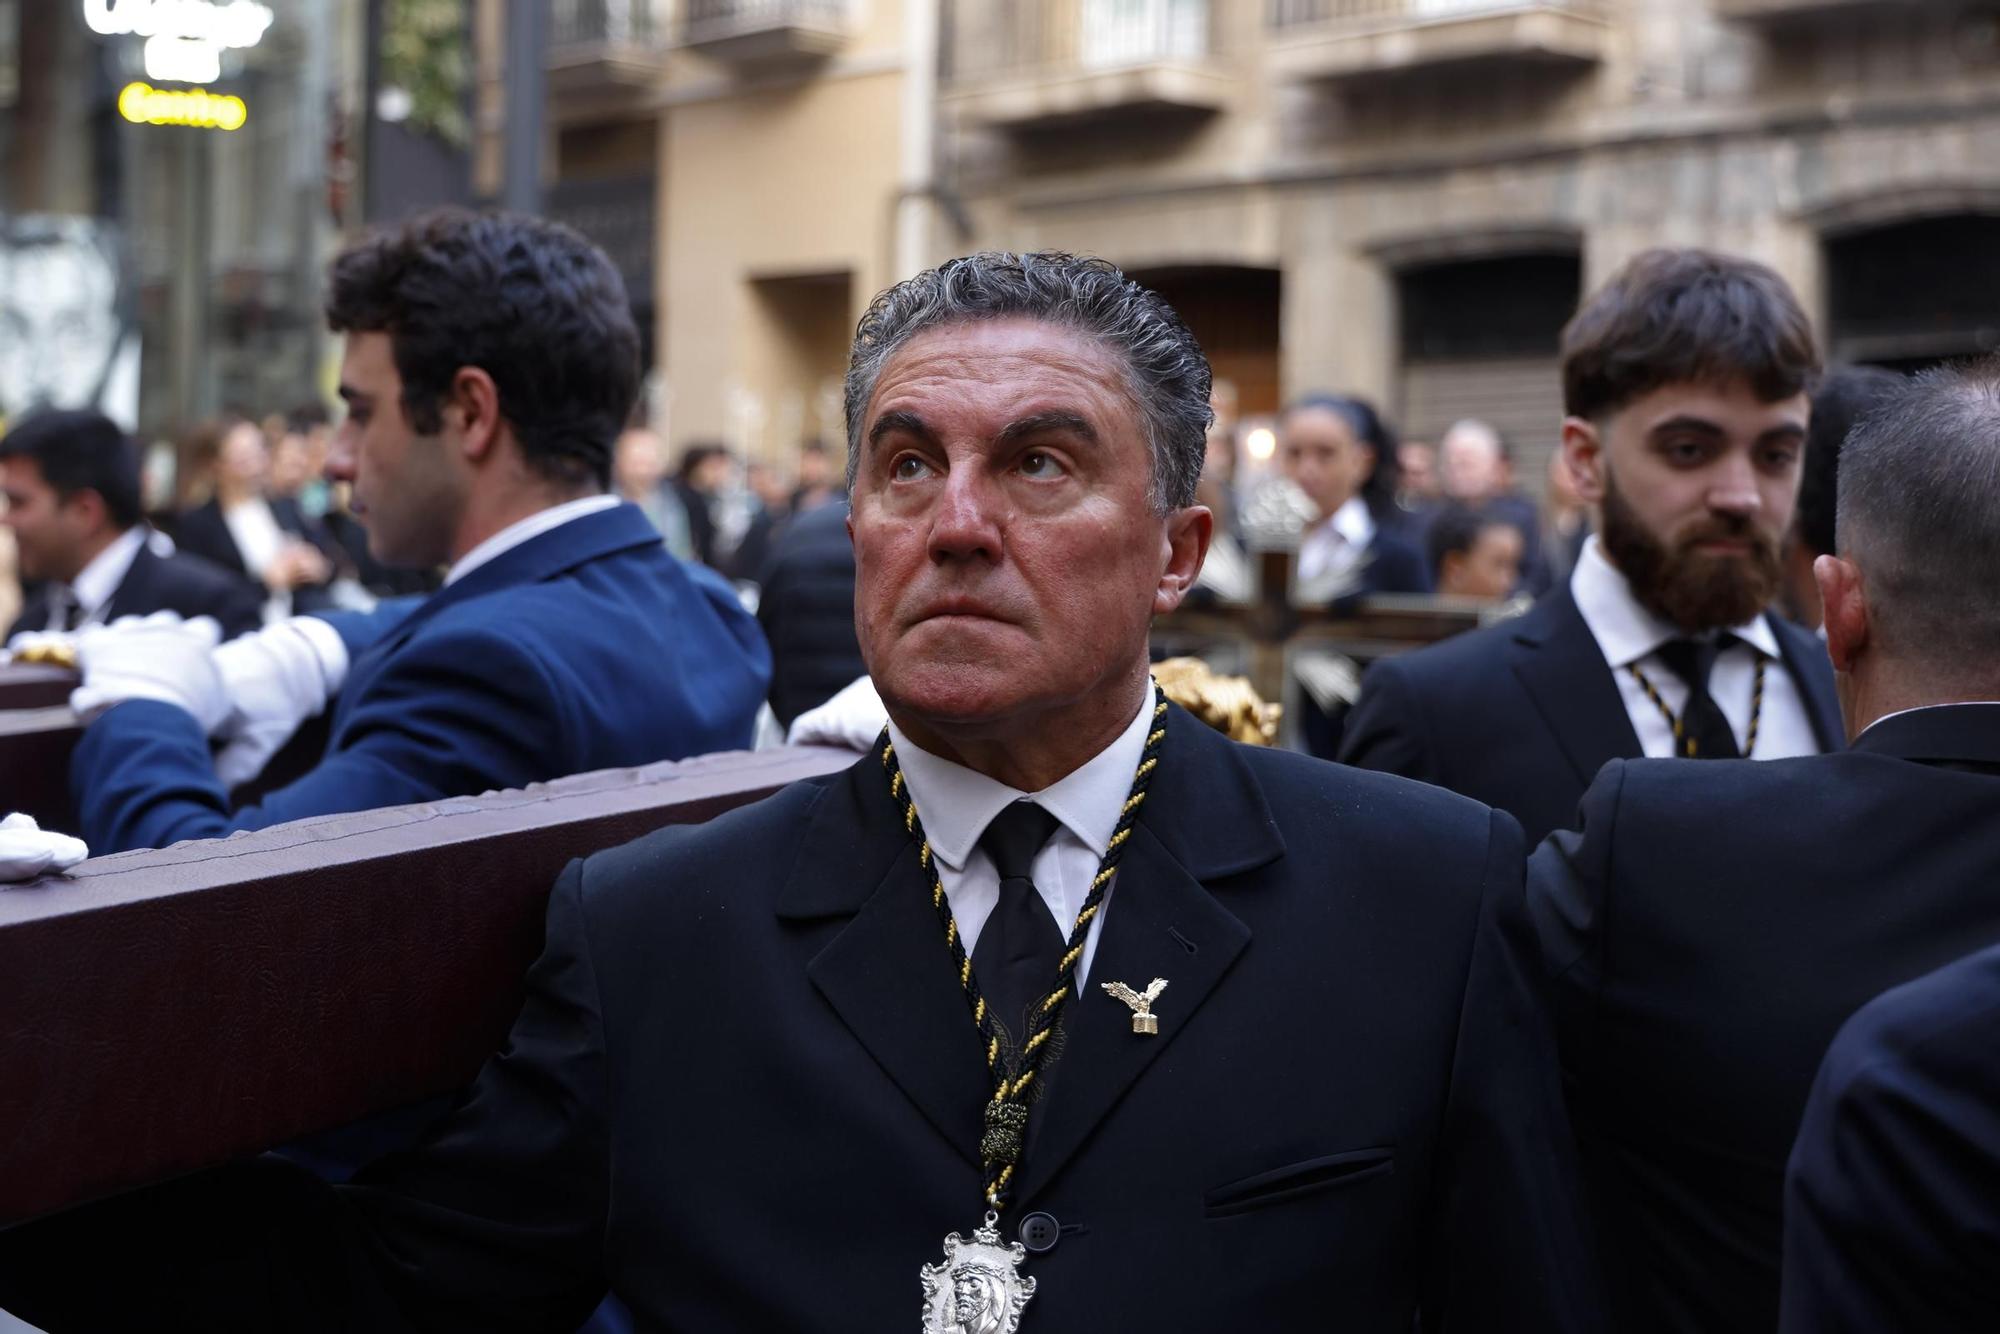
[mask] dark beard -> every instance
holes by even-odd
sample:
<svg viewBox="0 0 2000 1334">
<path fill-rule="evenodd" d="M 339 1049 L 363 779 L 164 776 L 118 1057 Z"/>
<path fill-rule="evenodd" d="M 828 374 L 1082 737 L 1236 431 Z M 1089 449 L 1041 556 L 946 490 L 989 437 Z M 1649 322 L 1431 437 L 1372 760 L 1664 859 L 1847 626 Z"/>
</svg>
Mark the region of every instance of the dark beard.
<svg viewBox="0 0 2000 1334">
<path fill-rule="evenodd" d="M 1615 480 L 1607 476 L 1601 539 L 1608 557 L 1624 576 L 1639 604 L 1688 635 L 1748 623 L 1770 603 L 1781 585 L 1782 569 L 1776 544 L 1744 517 L 1713 513 L 1681 537 L 1671 550 L 1647 529 L 1617 487 Z M 1743 540 L 1753 544 L 1748 558 L 1703 555 L 1692 548 L 1714 540 Z"/>
</svg>

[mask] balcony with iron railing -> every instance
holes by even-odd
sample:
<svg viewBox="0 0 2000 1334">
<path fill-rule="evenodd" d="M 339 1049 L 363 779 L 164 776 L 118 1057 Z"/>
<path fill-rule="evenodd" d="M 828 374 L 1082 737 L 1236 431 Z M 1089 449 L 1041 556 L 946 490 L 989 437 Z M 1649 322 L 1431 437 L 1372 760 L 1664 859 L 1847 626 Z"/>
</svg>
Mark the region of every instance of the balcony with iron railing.
<svg viewBox="0 0 2000 1334">
<path fill-rule="evenodd" d="M 952 0 L 945 72 L 945 100 L 968 122 L 1006 130 L 1046 128 L 1088 120 L 1157 112 L 1205 115 L 1222 108 L 1231 82 L 1212 65 L 1213 18 L 1208 0 Z"/>
<path fill-rule="evenodd" d="M 1541 64 L 1580 67 L 1602 60 L 1609 34 L 1601 0 L 1267 0 L 1271 44 L 1270 65 L 1280 76 L 1300 79 L 1339 80 L 1465 64 Z"/>
<path fill-rule="evenodd" d="M 670 0 L 553 0 L 550 11 L 548 64 L 551 92 L 558 97 L 649 86 L 659 76 L 669 30 L 666 17 Z"/>
<path fill-rule="evenodd" d="M 744 64 L 779 62 L 824 57 L 840 49 L 852 35 L 854 23 L 851 0 L 684 0 L 685 18 L 681 38 L 688 48 L 714 59 Z"/>
</svg>

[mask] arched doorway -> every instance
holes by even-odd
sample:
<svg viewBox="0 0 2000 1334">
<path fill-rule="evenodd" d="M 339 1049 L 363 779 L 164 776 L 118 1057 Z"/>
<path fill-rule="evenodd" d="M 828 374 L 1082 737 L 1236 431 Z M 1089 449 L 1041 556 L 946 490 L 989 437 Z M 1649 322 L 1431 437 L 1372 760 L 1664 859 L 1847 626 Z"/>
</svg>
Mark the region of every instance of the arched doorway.
<svg viewBox="0 0 2000 1334">
<path fill-rule="evenodd" d="M 1875 364 L 1903 370 L 2000 350 L 2000 214 L 1962 214 L 1923 218 L 1836 234 L 1824 242 L 1828 320 L 1827 339 L 1832 361 Z"/>
</svg>

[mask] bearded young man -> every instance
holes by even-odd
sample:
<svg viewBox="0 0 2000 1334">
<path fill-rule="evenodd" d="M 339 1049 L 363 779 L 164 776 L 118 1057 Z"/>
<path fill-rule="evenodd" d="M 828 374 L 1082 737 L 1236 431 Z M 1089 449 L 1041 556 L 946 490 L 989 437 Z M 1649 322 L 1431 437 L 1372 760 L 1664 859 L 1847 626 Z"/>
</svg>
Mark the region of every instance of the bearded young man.
<svg viewBox="0 0 2000 1334">
<path fill-rule="evenodd" d="M 1780 549 L 1795 503 L 1818 356 L 1807 317 L 1780 278 L 1761 264 L 1695 250 L 1654 250 L 1636 257 L 1585 303 L 1563 333 L 1564 454 L 1580 495 L 1597 513 L 1599 535 L 1587 542 L 1570 580 L 1519 618 L 1375 665 L 1345 729 L 1342 761 L 1433 782 L 1515 815 L 1532 841 L 1573 824 L 1584 788 L 1608 760 L 1639 757 L 1776 758 L 1820 753 L 1840 746 L 1841 729 L 1826 652 L 1813 636 L 1764 610 L 1781 587 Z"/>
</svg>

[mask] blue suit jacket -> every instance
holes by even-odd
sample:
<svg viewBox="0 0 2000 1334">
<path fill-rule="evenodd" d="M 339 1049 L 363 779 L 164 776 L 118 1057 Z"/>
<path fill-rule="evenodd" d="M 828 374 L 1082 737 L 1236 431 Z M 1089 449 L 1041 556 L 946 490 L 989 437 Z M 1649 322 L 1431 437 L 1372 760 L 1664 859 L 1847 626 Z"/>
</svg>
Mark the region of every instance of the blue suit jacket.
<svg viewBox="0 0 2000 1334">
<path fill-rule="evenodd" d="M 1993 1330 L 2000 1307 L 2000 1067 L 1994 1059 L 1995 1034 L 2000 1031 L 2000 947 L 1993 946 L 1882 995 L 1850 1019 L 1826 1055 L 1806 1110 L 1788 1170 L 1780 1330 L 1815 1334 L 1915 1330 L 1931 1334 Z"/>
<path fill-rule="evenodd" d="M 149 700 L 122 703 L 89 727 L 71 762 L 71 783 L 86 839 L 97 854 L 220 835 L 301 818 L 516 787 L 577 772 L 658 761 L 747 745 L 770 674 L 769 656 L 760 631 L 721 578 L 673 560 L 644 514 L 629 504 L 573 520 L 501 554 L 426 600 L 403 599 L 369 615 L 331 618 L 355 656 L 335 709 L 326 756 L 312 772 L 253 806 L 231 811 L 198 726 L 185 711 Z"/>
</svg>

